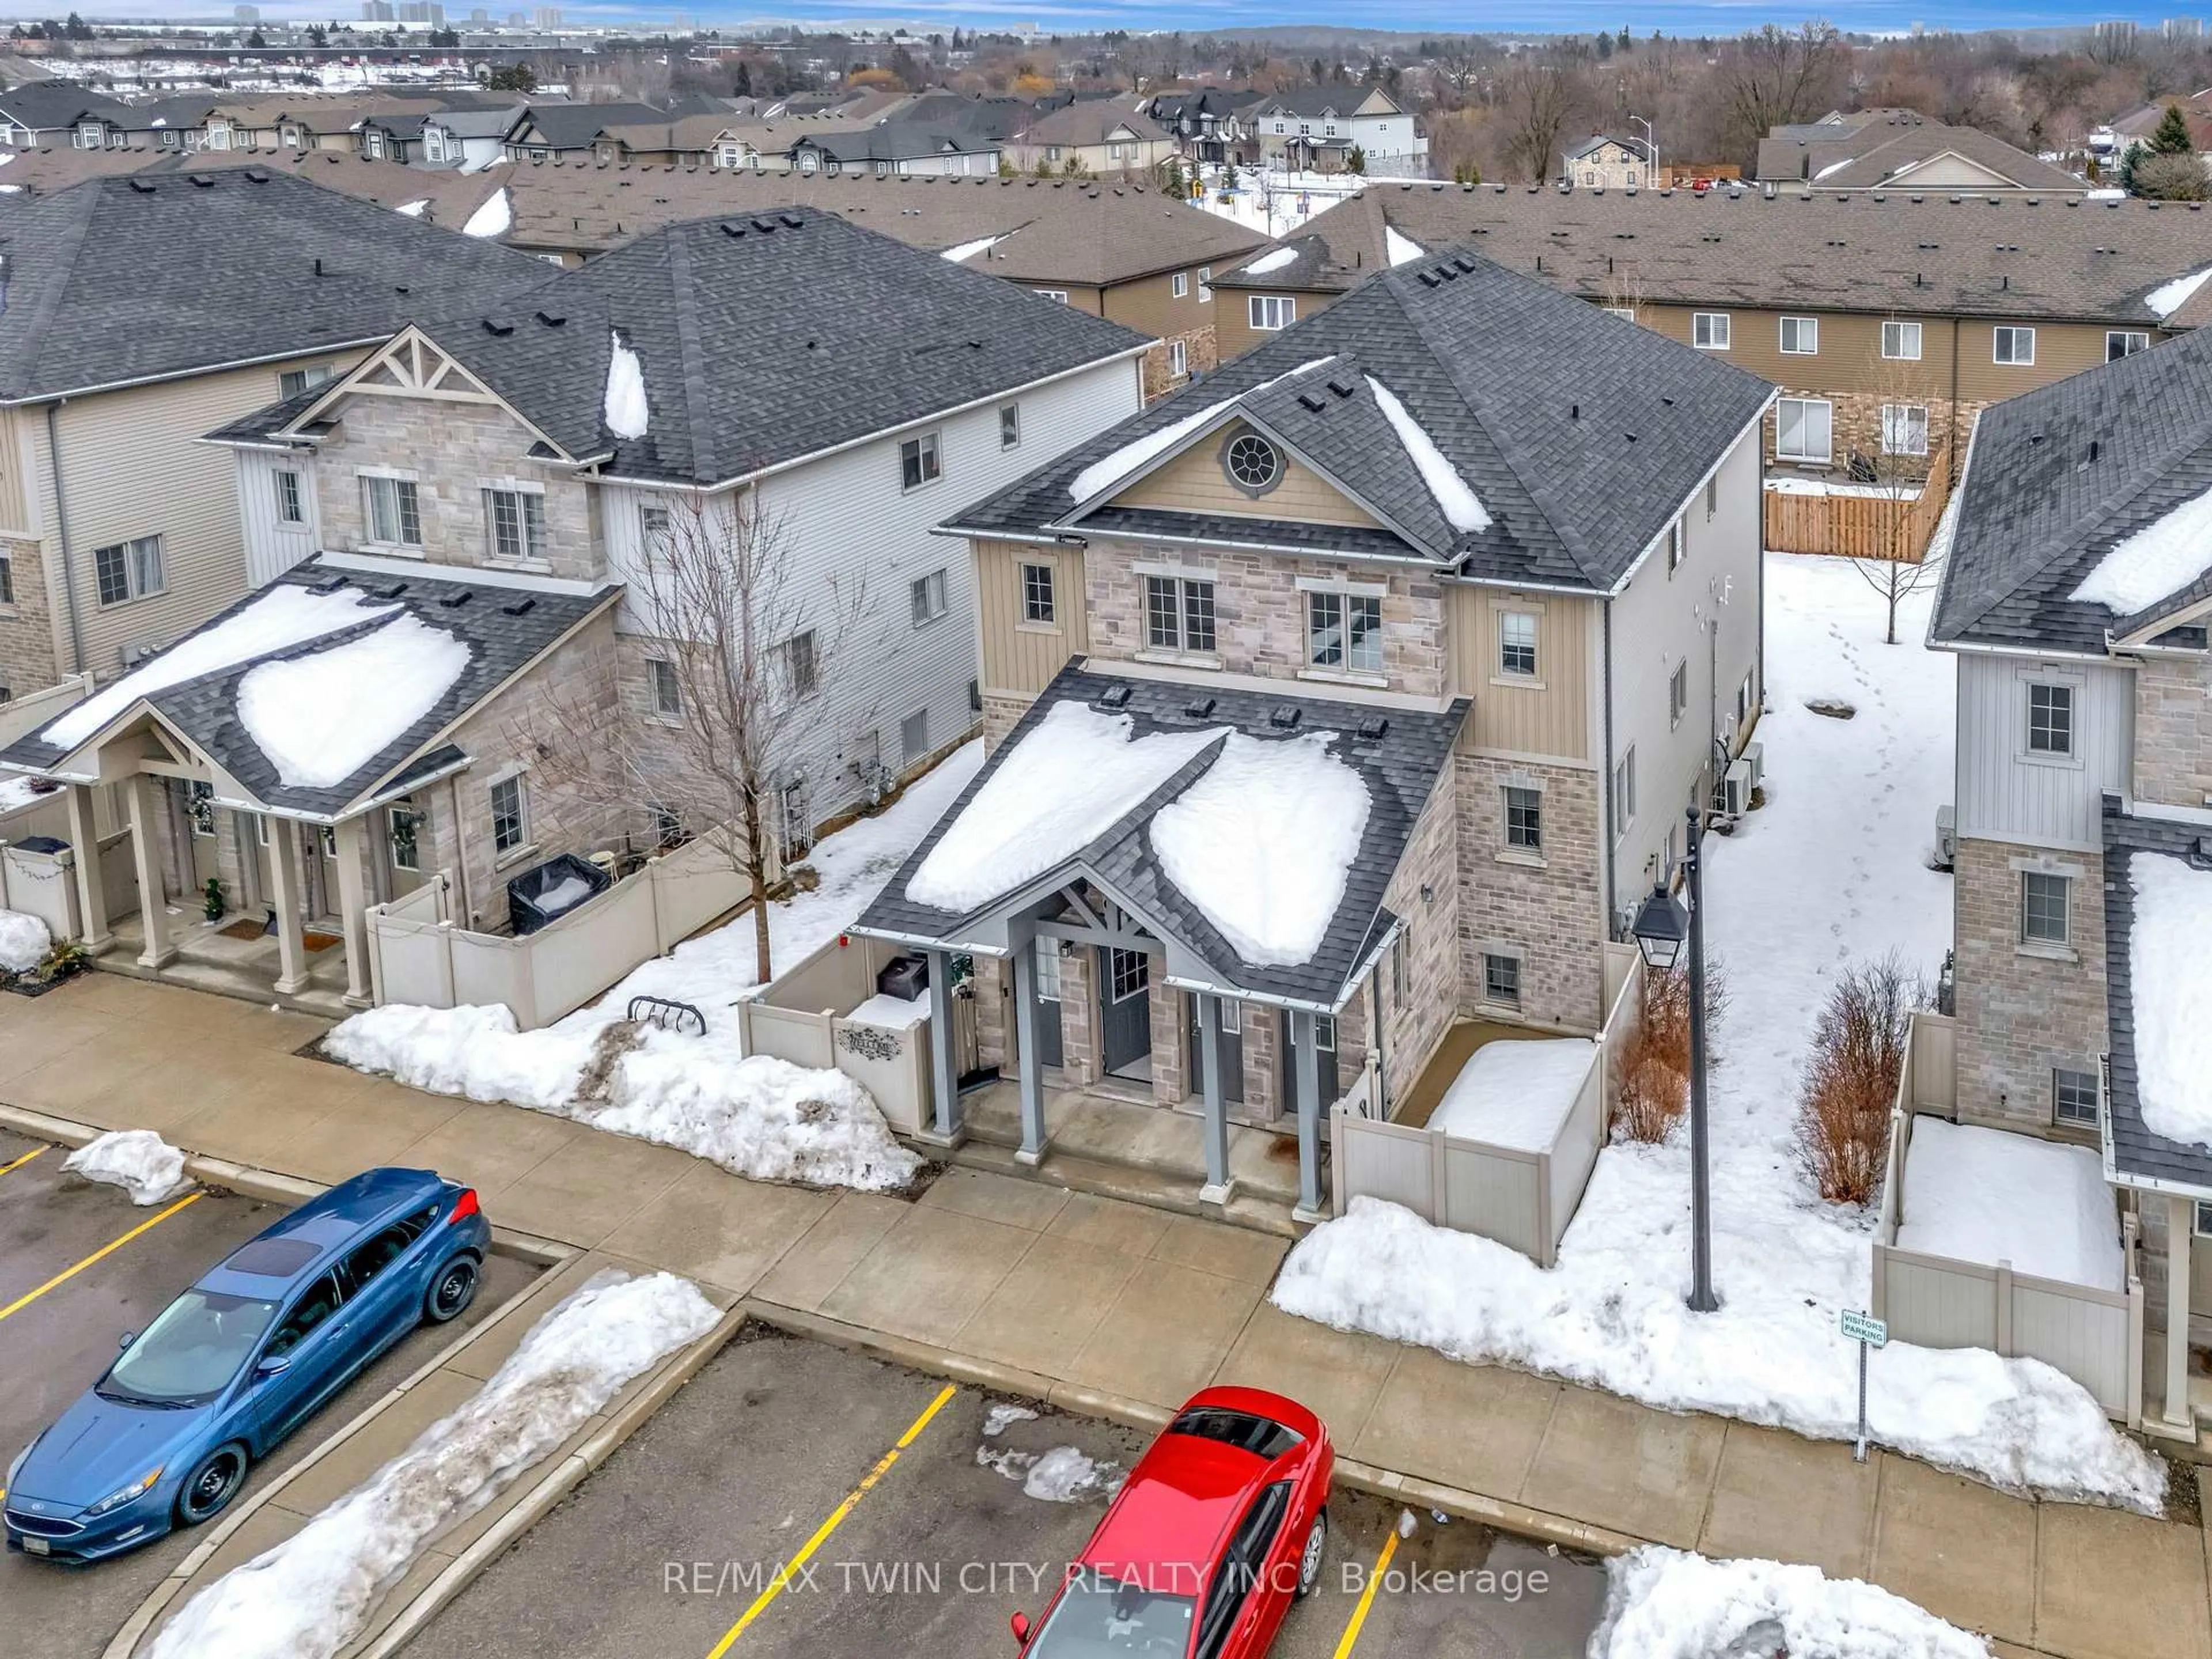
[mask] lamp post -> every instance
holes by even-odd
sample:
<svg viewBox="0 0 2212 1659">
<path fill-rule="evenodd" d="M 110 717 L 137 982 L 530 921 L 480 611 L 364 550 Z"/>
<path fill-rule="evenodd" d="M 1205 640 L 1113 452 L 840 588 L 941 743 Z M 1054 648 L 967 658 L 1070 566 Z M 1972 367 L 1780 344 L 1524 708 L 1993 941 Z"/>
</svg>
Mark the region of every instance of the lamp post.
<svg viewBox="0 0 2212 1659">
<path fill-rule="evenodd" d="M 1650 176 L 1650 182 L 1652 188 L 1660 188 L 1662 184 L 1659 176 L 1659 150 L 1656 140 L 1656 131 L 1651 122 L 1643 118 L 1631 115 L 1627 118 L 1632 124 L 1643 127 L 1645 133 Z"/>
<path fill-rule="evenodd" d="M 1686 948 L 1688 953 L 1692 1175 L 1692 1286 L 1687 1304 L 1693 1311 L 1713 1312 L 1719 1304 L 1711 1283 L 1710 1237 L 1710 1192 L 1701 882 L 1700 878 L 1702 814 L 1695 805 L 1687 809 L 1687 850 L 1682 865 L 1687 909 L 1668 893 L 1663 873 L 1637 915 L 1632 931 L 1647 965 L 1662 971 L 1671 969 Z"/>
</svg>

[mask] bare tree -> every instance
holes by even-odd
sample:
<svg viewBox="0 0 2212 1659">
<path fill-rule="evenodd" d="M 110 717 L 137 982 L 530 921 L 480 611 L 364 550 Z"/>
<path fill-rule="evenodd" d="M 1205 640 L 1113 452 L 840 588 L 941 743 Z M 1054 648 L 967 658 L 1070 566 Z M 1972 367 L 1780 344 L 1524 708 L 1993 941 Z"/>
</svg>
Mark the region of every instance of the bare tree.
<svg viewBox="0 0 2212 1659">
<path fill-rule="evenodd" d="M 1810 20 L 1795 32 L 1785 31 L 1771 23 L 1738 42 L 1722 62 L 1717 91 L 1726 113 L 1729 143 L 1747 166 L 1754 159 L 1759 141 L 1774 126 L 1808 119 L 1844 69 L 1847 51 L 1832 25 Z"/>
<path fill-rule="evenodd" d="M 1582 72 L 1570 67 L 1537 63 L 1525 54 L 1516 58 L 1503 80 L 1501 92 L 1506 125 L 1504 152 L 1509 166 L 1522 179 L 1539 185 L 1549 182 L 1559 163 L 1562 141 L 1571 122 L 1583 112 L 1589 100 Z"/>
<path fill-rule="evenodd" d="M 1897 615 L 1902 600 L 1935 580 L 1942 555 L 1921 507 L 1927 490 L 1936 486 L 1931 466 L 1932 434 L 1927 416 L 1928 386 L 1917 374 L 1917 359 L 1877 358 L 1871 396 L 1878 405 L 1881 424 L 1875 456 L 1853 455 L 1853 467 L 1856 488 L 1874 502 L 1875 556 L 1851 561 L 1851 566 L 1882 598 L 1887 607 L 1885 643 L 1897 644 Z"/>
</svg>

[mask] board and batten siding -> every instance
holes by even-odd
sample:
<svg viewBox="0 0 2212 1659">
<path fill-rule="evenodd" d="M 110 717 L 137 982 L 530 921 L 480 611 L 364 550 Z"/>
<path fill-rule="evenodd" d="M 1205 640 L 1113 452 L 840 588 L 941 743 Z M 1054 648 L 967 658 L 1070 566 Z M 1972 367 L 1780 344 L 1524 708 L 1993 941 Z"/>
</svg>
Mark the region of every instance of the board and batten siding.
<svg viewBox="0 0 2212 1659">
<path fill-rule="evenodd" d="M 2106 791 L 2125 791 L 2130 785 L 2134 720 L 2133 671 L 2123 666 L 1993 653 L 1962 653 L 1958 655 L 1957 825 L 1960 836 L 2087 852 L 2101 850 L 2101 795 Z M 2029 686 L 2037 683 L 2067 684 L 2075 690 L 2075 754 L 2070 757 L 2030 756 L 2027 750 Z"/>
<path fill-rule="evenodd" d="M 1223 459 L 1229 445 L 1251 428 L 1240 421 L 1232 422 L 1114 496 L 1117 505 L 1159 507 L 1200 514 L 1327 523 L 1370 528 L 1377 524 L 1374 517 L 1306 465 L 1286 457 L 1282 478 L 1265 495 L 1255 497 L 1237 488 L 1229 478 Z"/>
<path fill-rule="evenodd" d="M 313 555 L 324 545 L 312 454 L 282 454 L 266 450 L 236 450 L 236 483 L 249 586 L 259 588 Z M 287 524 L 280 516 L 276 477 L 281 472 L 290 472 L 298 481 L 302 522 Z"/>
<path fill-rule="evenodd" d="M 1462 749 L 1498 756 L 1595 763 L 1591 741 L 1596 601 L 1566 594 L 1528 592 L 1455 581 L 1444 583 L 1453 652 L 1454 694 L 1473 699 L 1473 714 L 1463 732 Z M 1506 612 L 1530 613 L 1537 617 L 1537 672 L 1533 681 L 1500 673 L 1500 616 Z"/>
<path fill-rule="evenodd" d="M 1076 546 L 981 540 L 972 543 L 981 621 L 981 680 L 985 691 L 1029 697 L 1039 694 L 1071 657 L 1090 651 L 1086 575 L 1083 550 Z M 1025 620 L 1022 566 L 1039 563 L 1053 570 L 1056 616 L 1050 626 Z"/>
</svg>

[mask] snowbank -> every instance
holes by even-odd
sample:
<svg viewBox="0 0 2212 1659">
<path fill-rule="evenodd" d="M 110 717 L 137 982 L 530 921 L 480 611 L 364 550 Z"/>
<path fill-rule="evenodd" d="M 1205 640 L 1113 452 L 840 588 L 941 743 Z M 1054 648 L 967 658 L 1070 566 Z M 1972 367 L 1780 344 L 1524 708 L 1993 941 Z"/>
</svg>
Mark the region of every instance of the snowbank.
<svg viewBox="0 0 2212 1659">
<path fill-rule="evenodd" d="M 1166 875 L 1214 925 L 1243 962 L 1258 967 L 1308 962 L 1318 949 L 1338 908 L 1372 806 L 1367 787 L 1357 772 L 1329 751 L 1333 738 L 1319 732 L 1289 739 L 1263 739 L 1232 732 L 1214 763 L 1182 794 L 1156 813 L 1148 835 Z"/>
<path fill-rule="evenodd" d="M 143 1206 L 158 1204 L 178 1194 L 191 1184 L 185 1171 L 185 1155 L 152 1130 L 131 1130 L 105 1133 L 67 1156 L 63 1168 L 91 1181 L 125 1188 L 134 1204 Z"/>
<path fill-rule="evenodd" d="M 1076 1503 L 1098 1496 L 1112 1497 L 1126 1478 L 1116 1464 L 1095 1461 L 1074 1446 L 1060 1445 L 1039 1454 L 980 1447 L 975 1455 L 978 1465 L 994 1469 L 1011 1480 L 1020 1480 L 1026 1496 L 1044 1502 Z"/>
<path fill-rule="evenodd" d="M 603 414 L 606 427 L 617 438 L 633 440 L 646 436 L 649 424 L 649 408 L 640 357 L 618 331 L 611 331 L 611 354 L 603 399 Z"/>
<path fill-rule="evenodd" d="M 2212 1022 L 2205 1017 L 2212 1004 L 2212 959 L 2205 943 L 2212 935 L 2212 874 L 2172 855 L 2137 851 L 2128 860 L 2135 904 L 2129 945 L 2139 1106 L 2145 1122 L 2153 1132 L 2180 1142 L 2212 1146 Z"/>
<path fill-rule="evenodd" d="M 0 969 L 11 973 L 26 973 L 38 968 L 51 950 L 52 938 L 46 923 L 38 917 L 0 908 Z"/>
<path fill-rule="evenodd" d="M 1816 1568 L 1754 1559 L 1722 1561 L 1649 1545 L 1607 1562 L 1608 1591 L 1603 1614 L 1588 1647 L 1589 1659 L 1717 1659 L 1717 1656 L 1782 1652 L 1808 1659 L 1988 1659 L 1990 1650 L 1981 1638 L 1952 1626 L 1890 1592 L 1858 1580 L 1830 1580 Z"/>
<path fill-rule="evenodd" d="M 1366 377 L 1378 405 L 1442 514 L 1453 528 L 1464 532 L 1480 532 L 1492 522 L 1486 508 L 1455 466 L 1401 403 L 1387 387 L 1371 375 Z"/>
<path fill-rule="evenodd" d="M 150 1659 L 195 1659 L 216 1653 L 233 1659 L 329 1659 L 359 1635 L 380 1595 L 401 1578 L 430 1539 L 448 1524 L 477 1512 L 526 1468 L 562 1444 L 627 1383 L 713 1328 L 720 1314 L 690 1282 L 665 1273 L 632 1279 L 602 1273 L 546 1315 L 476 1395 L 424 1432 L 410 1447 L 284 1541 L 202 1589 L 159 1634 L 149 1650 Z"/>
<path fill-rule="evenodd" d="M 1583 1038 L 1492 1042 L 1477 1050 L 1458 1073 L 1428 1119 L 1428 1128 L 1445 1130 L 1456 1136 L 1530 1153 L 1549 1150 L 1573 1106 L 1597 1056 L 1597 1045 Z"/>
<path fill-rule="evenodd" d="M 2212 489 L 2194 496 L 2116 544 L 2070 595 L 2074 600 L 2103 605 L 2123 617 L 2141 612 L 2191 584 L 2212 567 Z"/>
<path fill-rule="evenodd" d="M 1924 1115 L 1915 1121 L 1905 1173 L 1897 1248 L 1992 1266 L 2008 1261 L 2016 1272 L 2113 1291 L 2124 1289 L 2124 1267 L 2114 1205 L 2095 1151 Z"/>
<path fill-rule="evenodd" d="M 462 234 L 474 237 L 494 238 L 506 234 L 513 225 L 512 201 L 507 188 L 502 185 L 477 207 L 462 227 Z"/>
<path fill-rule="evenodd" d="M 470 665 L 471 650 L 452 632 L 428 626 L 412 615 L 404 615 L 366 635 L 312 655 L 264 662 L 249 670 L 238 684 L 239 718 L 285 784 L 299 787 L 332 788 L 353 776 L 434 709 Z"/>
<path fill-rule="evenodd" d="M 1072 499 L 1079 504 L 1110 488 L 1173 447 L 1193 431 L 1233 403 L 1334 362 L 1334 356 L 1312 360 L 1277 376 L 1227 397 L 1212 400 L 1176 420 L 1122 445 L 1081 469 L 1068 485 Z"/>
</svg>

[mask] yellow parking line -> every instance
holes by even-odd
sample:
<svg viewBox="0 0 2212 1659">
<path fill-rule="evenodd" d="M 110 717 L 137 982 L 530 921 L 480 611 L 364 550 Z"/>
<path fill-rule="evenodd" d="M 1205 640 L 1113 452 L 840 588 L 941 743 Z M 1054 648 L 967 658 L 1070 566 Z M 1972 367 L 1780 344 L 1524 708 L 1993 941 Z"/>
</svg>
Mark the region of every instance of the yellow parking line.
<svg viewBox="0 0 2212 1659">
<path fill-rule="evenodd" d="M 3 1164 L 0 1164 L 0 1175 L 4 1175 L 10 1172 L 32 1160 L 48 1149 L 46 1146 L 39 1146 Z"/>
<path fill-rule="evenodd" d="M 866 1493 L 875 1486 L 957 1391 L 954 1385 L 946 1384 L 889 1451 L 875 1464 L 858 1485 L 817 1529 L 707 1656 L 707 1659 L 722 1659 L 745 1630 L 771 1605 L 820 1547 L 824 1543 Z"/>
<path fill-rule="evenodd" d="M 1380 1583 L 1395 1555 L 1399 1540 L 1399 1534 L 1394 1526 L 1387 1537 L 1341 1638 L 1334 1652 L 1334 1659 L 1346 1659 L 1352 1653 Z"/>
<path fill-rule="evenodd" d="M 6 1319 L 40 1297 L 198 1200 L 204 1194 L 194 1192 L 149 1218 L 0 1310 L 0 1322 Z"/>
</svg>

